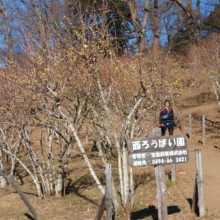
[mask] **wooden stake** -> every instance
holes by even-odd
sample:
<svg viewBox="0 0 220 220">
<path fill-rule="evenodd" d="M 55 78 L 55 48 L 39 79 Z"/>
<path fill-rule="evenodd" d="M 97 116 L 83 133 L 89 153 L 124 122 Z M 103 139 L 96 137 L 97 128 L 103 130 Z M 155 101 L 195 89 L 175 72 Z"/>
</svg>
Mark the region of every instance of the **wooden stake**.
<svg viewBox="0 0 220 220">
<path fill-rule="evenodd" d="M 159 165 L 154 167 L 155 171 L 155 175 L 157 188 L 157 195 L 158 213 L 158 220 L 167 220 L 167 211 L 166 194 L 166 185 L 165 172 L 164 165 Z M 156 137 L 161 136 L 161 129 L 159 128 L 153 128 L 152 131 L 152 137 Z"/>
<path fill-rule="evenodd" d="M 204 196 L 203 185 L 203 179 L 202 168 L 202 164 L 201 149 L 195 149 L 196 159 L 196 175 L 197 183 L 198 195 L 199 211 L 200 217 L 204 216 L 205 214 Z"/>
<path fill-rule="evenodd" d="M 106 176 L 106 193 L 105 197 L 106 205 L 106 220 L 112 220 L 112 209 L 111 192 L 111 188 L 112 190 L 111 183 L 112 183 L 111 178 L 111 164 L 106 164 L 105 170 Z"/>
<path fill-rule="evenodd" d="M 148 129 L 145 133 L 145 137 L 148 137 Z"/>
<path fill-rule="evenodd" d="M 29 202 L 25 195 L 20 188 L 11 175 L 9 175 L 8 178 L 10 182 L 16 190 L 24 202 L 26 206 L 27 206 L 29 210 L 32 214 L 35 219 L 37 220 L 41 219 L 39 218 L 37 213 Z"/>
<path fill-rule="evenodd" d="M 203 146 L 205 143 L 205 116 L 203 114 L 202 119 L 203 134 Z"/>
<path fill-rule="evenodd" d="M 95 220 L 101 220 L 102 216 L 106 206 L 105 197 L 105 195 L 104 195 L 100 206 L 97 214 Z"/>
<path fill-rule="evenodd" d="M 181 113 L 179 113 L 179 123 L 180 129 L 182 132 L 182 126 L 181 117 Z"/>
<path fill-rule="evenodd" d="M 189 114 L 189 136 L 190 140 L 192 136 L 192 129 L 191 118 L 191 114 Z"/>
<path fill-rule="evenodd" d="M 174 182 L 176 181 L 176 164 L 172 164 L 171 178 L 171 181 Z"/>
<path fill-rule="evenodd" d="M 194 189 L 192 205 L 192 212 L 195 212 L 197 206 L 199 206 L 199 216 L 202 217 L 205 215 L 204 195 L 203 187 L 203 183 L 202 166 L 201 149 L 195 149 L 196 163 L 196 176 Z"/>
<path fill-rule="evenodd" d="M 152 128 L 152 137 L 157 137 L 161 136 L 161 128 Z"/>
</svg>

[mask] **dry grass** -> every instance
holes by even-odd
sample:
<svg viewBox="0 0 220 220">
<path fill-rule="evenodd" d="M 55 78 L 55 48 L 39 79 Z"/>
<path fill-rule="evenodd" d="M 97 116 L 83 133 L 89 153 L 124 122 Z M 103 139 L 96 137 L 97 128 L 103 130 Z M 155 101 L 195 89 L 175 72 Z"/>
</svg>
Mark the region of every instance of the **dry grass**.
<svg viewBox="0 0 220 220">
<path fill-rule="evenodd" d="M 69 166 L 68 176 L 66 182 L 66 196 L 63 198 L 52 196 L 43 200 L 39 199 L 34 185 L 31 179 L 24 170 L 17 163 L 17 181 L 31 203 L 37 211 L 41 219 L 75 219 L 77 220 L 94 219 L 102 199 L 102 195 L 98 189 L 87 169 L 86 164 L 80 155 L 72 154 Z M 134 207 L 127 210 L 120 210 L 116 215 L 115 219 L 122 220 L 133 219 L 157 219 L 156 185 L 153 167 L 135 168 L 134 171 L 135 192 L 134 201 Z M 196 215 L 191 213 L 190 208 L 194 186 L 194 181 L 190 175 L 184 171 L 181 165 L 177 167 L 177 180 L 174 185 L 169 179 L 171 167 L 166 165 L 167 189 L 167 200 L 169 219 L 199 219 Z M 180 110 L 182 105 L 185 107 L 182 115 L 183 123 L 183 133 L 187 133 L 188 129 L 188 114 L 192 112 L 193 118 L 193 137 L 190 143 L 193 149 L 198 146 L 202 146 L 200 142 L 202 139 L 200 115 L 205 114 L 207 118 L 215 121 L 219 114 L 217 105 L 212 95 L 204 92 L 201 96 L 195 92 L 195 96 L 185 97 L 184 101 L 179 102 Z M 32 219 L 31 215 L 22 201 L 19 196 L 11 186 L 4 189 L 0 189 L 0 219 Z M 105 183 L 104 168 L 96 152 L 91 151 L 93 144 L 91 136 L 88 143 L 85 147 L 94 169 L 104 185 Z M 214 125 L 207 123 L 207 131 L 206 140 L 209 144 L 210 150 L 220 151 L 220 144 L 218 140 L 220 136 L 219 131 L 220 126 Z M 116 187 L 119 188 L 117 164 L 116 158 L 111 158 L 109 162 L 112 163 L 113 177 L 116 182 Z M 207 207 L 207 216 L 203 219 L 220 219 L 219 210 L 212 210 L 212 207 Z M 21 151 L 18 156 L 24 161 L 29 161 L 25 152 Z M 32 144 L 35 148 L 39 148 L 39 144 L 35 138 Z M 55 154 L 58 154 L 58 144 L 55 148 Z M 202 107 L 197 105 L 204 101 Z M 40 136 L 39 132 L 34 135 Z M 9 169 L 9 165 L 5 167 Z"/>
</svg>

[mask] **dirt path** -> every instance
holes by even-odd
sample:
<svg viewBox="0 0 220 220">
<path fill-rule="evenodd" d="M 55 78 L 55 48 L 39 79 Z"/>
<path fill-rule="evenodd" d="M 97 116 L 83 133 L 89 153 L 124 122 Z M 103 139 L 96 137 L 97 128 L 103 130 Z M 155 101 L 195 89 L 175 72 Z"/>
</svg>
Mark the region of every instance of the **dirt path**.
<svg viewBox="0 0 220 220">
<path fill-rule="evenodd" d="M 213 216 L 213 219 L 220 219 L 220 205 L 219 201 L 220 193 L 220 174 L 219 170 L 220 166 L 220 150 L 219 146 L 220 143 L 213 139 L 207 138 L 204 146 L 200 143 L 201 135 L 194 135 L 194 138 L 191 140 L 188 139 L 188 149 L 190 152 L 190 157 L 189 162 L 184 164 L 178 165 L 177 170 L 181 173 L 187 172 L 186 173 L 190 182 L 190 187 L 191 189 L 186 190 L 186 193 L 191 194 L 191 199 L 192 197 L 193 188 L 192 185 L 196 174 L 196 170 L 195 153 L 194 149 L 199 148 L 201 149 L 202 155 L 203 182 L 206 213 L 209 216 Z M 175 134 L 186 134 L 187 128 L 186 125 L 183 131 L 184 132 L 176 131 Z M 180 186 L 184 187 L 184 182 Z M 189 186 L 185 186 L 187 189 Z"/>
<path fill-rule="evenodd" d="M 188 149 L 190 152 L 190 158 L 189 162 L 184 164 L 178 165 L 179 169 L 186 173 L 191 180 L 195 179 L 196 171 L 196 166 L 194 149 L 200 148 L 202 153 L 203 182 L 204 189 L 204 193 L 206 212 L 210 217 L 213 213 L 213 219 L 220 219 L 220 205 L 219 201 L 220 193 L 220 174 L 219 170 L 220 166 L 220 131 L 219 133 L 220 127 L 218 126 L 213 126 L 210 122 L 206 121 L 206 139 L 204 147 L 201 142 L 202 140 L 202 133 L 201 116 L 204 115 L 208 119 L 217 122 L 220 120 L 219 115 L 220 110 L 215 98 L 210 91 L 202 91 L 203 87 L 201 87 L 200 90 L 196 89 L 192 90 L 181 102 L 184 107 L 182 114 L 182 119 L 183 129 L 182 133 L 179 129 L 174 134 L 187 134 L 189 130 L 189 125 L 188 118 L 189 114 L 192 114 L 192 138 L 190 141 L 188 138 Z"/>
<path fill-rule="evenodd" d="M 215 150 L 206 149 L 206 148 L 201 146 L 202 152 L 202 157 L 203 179 L 204 192 L 205 202 L 205 207 L 207 207 L 210 211 L 214 212 L 216 211 L 220 211 L 220 205 L 219 201 L 220 191 L 220 174 L 219 170 L 220 164 L 219 154 L 220 153 Z M 195 153 L 193 152 L 193 148 L 198 148 L 198 146 L 196 146 L 192 143 L 189 140 L 190 159 L 188 163 L 184 164 L 182 164 L 181 168 L 185 171 L 193 178 L 195 178 L 196 170 Z"/>
</svg>

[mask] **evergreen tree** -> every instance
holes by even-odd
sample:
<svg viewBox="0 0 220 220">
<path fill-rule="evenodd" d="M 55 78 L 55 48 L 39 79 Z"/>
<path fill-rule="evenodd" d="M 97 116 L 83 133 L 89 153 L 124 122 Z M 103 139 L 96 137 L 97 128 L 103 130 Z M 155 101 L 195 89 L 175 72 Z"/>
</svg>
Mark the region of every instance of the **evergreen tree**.
<svg viewBox="0 0 220 220">
<path fill-rule="evenodd" d="M 205 20 L 203 22 L 202 26 L 202 30 L 208 33 L 219 32 L 220 32 L 220 4 L 219 4 L 215 7 L 214 11 L 211 12 L 209 16 L 207 16 Z"/>
</svg>

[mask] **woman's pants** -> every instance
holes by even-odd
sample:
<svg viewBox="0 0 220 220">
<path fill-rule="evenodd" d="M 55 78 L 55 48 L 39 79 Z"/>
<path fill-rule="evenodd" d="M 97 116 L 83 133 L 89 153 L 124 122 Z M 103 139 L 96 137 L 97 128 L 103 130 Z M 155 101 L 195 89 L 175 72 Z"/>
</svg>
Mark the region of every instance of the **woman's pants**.
<svg viewBox="0 0 220 220">
<path fill-rule="evenodd" d="M 165 136 L 165 134 L 168 127 L 168 129 L 169 135 L 173 135 L 174 127 L 173 123 L 172 123 L 168 125 L 167 126 L 164 122 L 164 125 L 161 129 L 161 135 L 164 136 Z"/>
</svg>

